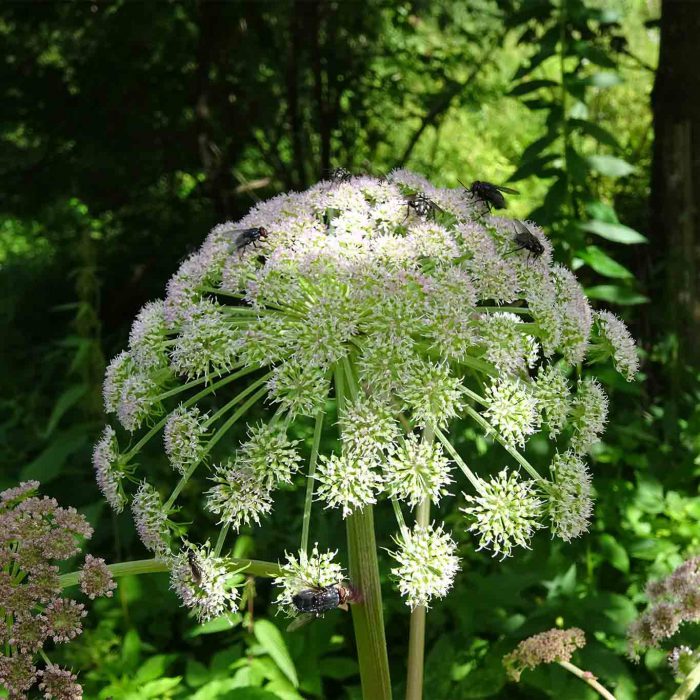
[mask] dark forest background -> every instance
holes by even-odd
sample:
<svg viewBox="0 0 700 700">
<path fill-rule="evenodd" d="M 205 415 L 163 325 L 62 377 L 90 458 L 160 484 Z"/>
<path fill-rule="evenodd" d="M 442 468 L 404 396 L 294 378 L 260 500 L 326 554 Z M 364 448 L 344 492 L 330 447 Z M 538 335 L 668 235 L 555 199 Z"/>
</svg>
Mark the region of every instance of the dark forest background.
<svg viewBox="0 0 700 700">
<path fill-rule="evenodd" d="M 638 339 L 643 359 L 641 381 L 631 385 L 611 374 L 613 422 L 595 453 L 596 519 L 589 535 L 567 546 L 538 535 L 533 548 L 502 563 L 474 550 L 464 533 L 463 568 L 455 590 L 429 613 L 426 699 L 589 697 L 588 689 L 555 667 L 526 674 L 520 686 L 507 685 L 499 659 L 524 637 L 557 625 L 581 626 L 590 642 L 579 658 L 623 699 L 666 698 L 674 684 L 662 651 L 650 651 L 637 666 L 624 659 L 624 634 L 647 578 L 664 574 L 700 548 L 699 451 L 700 237 L 700 2 L 680 0 L 430 0 L 162 2 L 3 2 L 0 8 L 0 487 L 36 477 L 48 493 L 82 510 L 98 529 L 90 549 L 112 561 L 145 557 L 127 513 L 116 519 L 99 497 L 90 466 L 91 446 L 102 424 L 101 382 L 106 361 L 125 346 L 131 321 L 144 302 L 162 296 L 169 276 L 218 221 L 240 218 L 254 203 L 284 190 L 305 188 L 337 166 L 381 176 L 396 167 L 411 167 L 445 187 L 479 178 L 516 187 L 509 214 L 534 219 L 552 235 L 558 258 L 575 269 L 592 301 L 623 316 Z M 196 626 L 168 592 L 166 575 L 125 580 L 114 599 L 96 604 L 83 637 L 66 649 L 63 661 L 81 670 L 87 698 L 179 698 L 247 700 L 357 697 L 359 683 L 348 616 L 331 615 L 275 646 L 250 634 L 245 624 Z M 389 593 L 386 612 L 393 680 L 401 691 L 409 619 L 401 600 Z M 237 550 L 275 558 L 287 543 L 284 524 L 291 514 L 275 513 L 275 525 L 240 537 Z M 453 429 L 476 460 L 486 460 L 484 439 L 458 425 Z M 268 607 L 270 587 L 260 582 L 254 613 L 284 627 Z"/>
</svg>

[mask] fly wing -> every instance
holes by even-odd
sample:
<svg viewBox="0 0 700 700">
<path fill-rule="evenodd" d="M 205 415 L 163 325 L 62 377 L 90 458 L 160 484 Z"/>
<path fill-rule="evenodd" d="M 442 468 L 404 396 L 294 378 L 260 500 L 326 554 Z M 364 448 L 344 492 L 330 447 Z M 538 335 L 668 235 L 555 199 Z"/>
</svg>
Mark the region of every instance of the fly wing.
<svg viewBox="0 0 700 700">
<path fill-rule="evenodd" d="M 287 631 L 290 632 L 294 631 L 304 626 L 309 623 L 317 617 L 312 613 L 303 613 L 296 616 L 290 623 L 287 628 Z"/>
<path fill-rule="evenodd" d="M 497 185 L 493 185 L 493 187 L 501 191 L 502 192 L 512 194 L 519 194 L 521 193 L 517 190 L 505 186 Z"/>
</svg>

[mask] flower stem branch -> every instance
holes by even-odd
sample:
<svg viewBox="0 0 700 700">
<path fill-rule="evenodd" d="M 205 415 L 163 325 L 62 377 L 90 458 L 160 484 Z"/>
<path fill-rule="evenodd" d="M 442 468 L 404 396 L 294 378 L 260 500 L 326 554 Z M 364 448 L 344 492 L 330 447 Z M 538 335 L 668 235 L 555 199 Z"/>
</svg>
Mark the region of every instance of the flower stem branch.
<svg viewBox="0 0 700 700">
<path fill-rule="evenodd" d="M 435 428 L 435 434 L 448 452 L 465 475 L 477 492 L 481 492 L 481 485 L 478 478 L 476 476 L 462 459 L 447 438 L 439 429 Z"/>
<path fill-rule="evenodd" d="M 592 688 L 597 691 L 599 695 L 607 700 L 616 700 L 615 696 L 599 683 L 595 676 L 591 672 L 583 670 L 571 663 L 566 661 L 558 661 L 559 665 L 588 684 Z M 679 696 L 684 698 L 688 696 Z M 700 683 L 700 678 L 698 680 Z"/>
<path fill-rule="evenodd" d="M 301 550 L 308 553 L 308 546 L 310 522 L 311 512 L 315 482 L 315 474 L 320 442 L 324 420 L 324 414 L 321 410 L 316 417 L 312 446 L 307 477 L 307 483 L 303 516 L 302 527 Z"/>
<path fill-rule="evenodd" d="M 410 621 L 408 658 L 406 700 L 423 700 L 423 687 L 426 619 L 427 611 L 426 606 L 417 606 L 411 611 Z M 430 514 L 430 498 L 426 499 L 418 505 L 416 513 L 416 525 L 424 527 L 429 526 Z M 428 439 L 427 434 L 424 439 Z"/>
<path fill-rule="evenodd" d="M 700 663 L 698 663 L 685 677 L 682 683 L 675 692 L 671 698 L 671 700 L 685 700 L 691 696 L 694 691 L 700 684 Z"/>
<path fill-rule="evenodd" d="M 122 576 L 170 572 L 170 565 L 162 559 L 145 559 L 106 565 L 108 569 L 114 578 L 118 578 Z M 246 574 L 259 577 L 272 578 L 280 575 L 281 570 L 278 564 L 265 561 L 230 557 L 229 561 L 236 567 L 245 568 Z M 81 572 L 75 571 L 61 575 L 59 580 L 62 588 L 67 588 L 78 584 Z"/>
<path fill-rule="evenodd" d="M 236 411 L 218 430 L 206 446 L 199 461 L 193 463 L 179 481 L 168 500 L 163 507 L 167 510 L 171 509 L 177 497 L 189 480 L 197 467 L 211 450 L 239 418 L 267 392 L 267 387 L 265 385 L 257 392 Z M 242 398 L 248 390 L 239 395 Z"/>
</svg>

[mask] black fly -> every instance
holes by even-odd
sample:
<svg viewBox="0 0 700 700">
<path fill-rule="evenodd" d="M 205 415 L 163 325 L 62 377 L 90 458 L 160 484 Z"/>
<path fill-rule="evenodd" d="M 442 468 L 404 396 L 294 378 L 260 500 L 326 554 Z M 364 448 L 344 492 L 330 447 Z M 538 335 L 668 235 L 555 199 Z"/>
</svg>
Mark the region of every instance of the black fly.
<svg viewBox="0 0 700 700">
<path fill-rule="evenodd" d="M 332 585 L 321 587 L 311 587 L 300 591 L 292 597 L 292 604 L 299 614 L 288 626 L 288 631 L 292 631 L 321 616 L 326 612 L 339 608 L 347 611 L 349 603 L 357 602 L 358 598 L 357 592 L 349 585 Z"/>
<path fill-rule="evenodd" d="M 532 258 L 537 259 L 546 251 L 541 242 L 522 221 L 514 221 L 515 234 L 514 241 L 517 247 L 505 254 L 507 255 L 520 250 L 528 250 L 528 261 Z"/>
<path fill-rule="evenodd" d="M 254 227 L 256 228 L 238 229 L 227 232 L 232 239 L 232 252 L 240 251 L 249 245 L 254 244 L 268 236 L 268 230 L 262 227 Z"/>
<path fill-rule="evenodd" d="M 198 560 L 196 552 L 192 549 L 188 549 L 187 556 L 189 565 L 193 581 L 198 586 L 200 586 L 202 582 L 203 574 L 201 567 Z"/>
<path fill-rule="evenodd" d="M 432 214 L 433 216 L 437 212 L 444 212 L 444 210 L 434 202 L 426 196 L 425 192 L 417 192 L 416 194 L 406 197 L 405 202 L 407 206 L 407 213 L 404 222 L 408 217 L 412 208 L 420 218 L 425 218 Z"/>
<path fill-rule="evenodd" d="M 328 179 L 335 183 L 340 183 L 349 181 L 352 177 L 352 173 L 348 170 L 342 167 L 338 167 L 330 171 Z"/>
<path fill-rule="evenodd" d="M 469 188 L 460 181 L 458 182 L 475 198 L 486 204 L 490 213 L 492 207 L 496 209 L 503 209 L 507 207 L 503 193 L 514 194 L 520 194 L 517 190 L 483 181 L 474 181 Z"/>
</svg>

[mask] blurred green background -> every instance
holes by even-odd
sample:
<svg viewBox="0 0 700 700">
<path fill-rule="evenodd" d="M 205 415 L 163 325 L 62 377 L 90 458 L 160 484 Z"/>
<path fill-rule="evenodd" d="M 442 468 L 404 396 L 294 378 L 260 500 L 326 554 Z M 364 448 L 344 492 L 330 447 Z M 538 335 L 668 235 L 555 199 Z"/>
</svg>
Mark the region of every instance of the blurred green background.
<svg viewBox="0 0 700 700">
<path fill-rule="evenodd" d="M 692 202 L 700 181 L 700 138 L 682 140 L 683 128 L 700 130 L 699 48 L 688 27 L 700 20 L 700 2 L 648 0 L 546 0 L 398 1 L 273 0 L 254 2 L 4 2 L 0 7 L 0 344 L 0 487 L 33 477 L 63 503 L 80 508 L 97 528 L 90 550 L 112 561 L 146 557 L 127 513 L 115 518 L 99 497 L 90 466 L 91 446 L 103 422 L 100 390 L 105 361 L 125 346 L 131 320 L 145 302 L 163 295 L 166 281 L 216 222 L 241 217 L 254 203 L 284 190 L 305 188 L 336 166 L 378 175 L 406 166 L 447 187 L 482 179 L 517 187 L 508 214 L 532 218 L 551 233 L 558 259 L 575 269 L 594 304 L 610 308 L 627 320 L 643 352 L 642 381 L 629 385 L 609 370 L 599 372 L 612 387 L 612 423 L 592 459 L 598 500 L 592 532 L 568 546 L 539 534 L 532 548 L 503 563 L 475 550 L 453 500 L 442 515 L 460 536 L 463 568 L 454 591 L 429 613 L 425 700 L 473 698 L 589 698 L 589 689 L 556 667 L 526 673 L 520 685 L 507 684 L 499 661 L 520 639 L 553 626 L 581 626 L 590 642 L 578 658 L 623 699 L 666 698 L 674 684 L 662 652 L 650 652 L 637 666 L 624 659 L 624 634 L 647 578 L 667 572 L 700 546 L 698 373 L 700 224 Z M 84 635 L 64 651 L 62 661 L 80 670 L 87 698 L 180 698 L 246 700 L 359 697 L 349 615 L 332 614 L 297 633 L 279 635 L 264 623 L 254 635 L 246 618 L 200 627 L 180 609 L 163 575 L 124 580 L 114 599 L 94 604 Z M 238 538 L 237 552 L 274 560 L 297 543 L 299 508 L 287 497 L 266 527 Z M 393 679 L 399 698 L 405 670 L 408 610 L 387 583 L 386 614 Z M 459 423 L 452 428 L 461 451 L 493 468 L 487 440 Z M 269 607 L 270 584 L 258 580 L 253 615 L 284 629 Z M 322 545 L 343 548 L 343 533 L 328 520 Z M 387 545 L 391 522 L 379 519 L 380 536 Z M 533 460 L 547 448 L 531 440 Z"/>
</svg>

